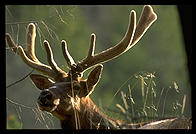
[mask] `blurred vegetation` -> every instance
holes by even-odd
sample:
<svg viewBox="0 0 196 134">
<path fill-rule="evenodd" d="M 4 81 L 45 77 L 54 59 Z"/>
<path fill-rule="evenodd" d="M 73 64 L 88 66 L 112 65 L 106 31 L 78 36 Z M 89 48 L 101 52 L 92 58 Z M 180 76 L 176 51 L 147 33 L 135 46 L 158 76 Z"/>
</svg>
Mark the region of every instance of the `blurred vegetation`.
<svg viewBox="0 0 196 134">
<path fill-rule="evenodd" d="M 17 119 L 17 118 L 13 113 L 12 115 L 8 115 L 7 120 L 7 129 L 20 129 L 21 128 L 21 124 L 20 123 Z"/>
<path fill-rule="evenodd" d="M 154 105 L 157 106 L 158 101 L 163 102 L 158 106 L 161 108 L 160 112 L 154 112 L 154 117 L 182 116 L 191 117 L 191 89 L 188 76 L 186 56 L 184 45 L 183 36 L 178 13 L 176 6 L 159 6 L 157 5 L 152 7 L 158 16 L 157 21 L 153 24 L 138 43 L 133 48 L 116 59 L 104 64 L 104 70 L 100 81 L 95 90 L 91 95 L 91 97 L 97 105 L 101 107 L 107 113 L 117 118 L 129 121 L 129 119 L 122 117 L 122 108 L 126 108 L 123 96 L 130 101 L 130 88 L 135 103 L 134 110 L 143 111 L 140 115 L 135 115 L 131 114 L 131 118 L 143 117 L 148 110 L 142 108 L 145 103 L 147 103 L 147 107 L 152 111 Z M 143 7 L 142 5 L 110 6 L 59 6 L 33 5 L 29 6 L 23 5 L 10 5 L 5 7 L 6 18 L 5 19 L 6 32 L 10 33 L 14 39 L 16 43 L 25 47 L 25 35 L 27 25 L 31 22 L 35 23 L 37 27 L 36 46 L 36 54 L 43 63 L 47 63 L 46 56 L 42 44 L 44 40 L 48 40 L 53 50 L 55 60 L 60 67 L 66 71 L 69 71 L 62 55 L 60 43 L 63 39 L 67 41 L 69 51 L 76 62 L 84 58 L 88 52 L 89 41 L 91 33 L 96 33 L 96 48 L 95 52 L 99 52 L 113 46 L 121 40 L 125 33 L 128 23 L 128 18 L 130 10 L 136 10 L 138 20 Z M 28 77 L 17 84 L 6 89 L 6 97 L 29 108 L 23 107 L 21 115 L 22 128 L 60 128 L 58 120 L 47 113 L 37 110 L 36 102 L 39 92 L 32 83 Z M 5 47 L 6 51 L 6 86 L 22 78 L 29 73 L 32 69 L 25 65 L 19 57 L 12 53 L 6 43 Z M 13 119 L 16 122 L 16 111 L 14 105 L 7 101 L 7 115 L 15 115 Z M 149 89 L 149 95 L 147 100 L 144 104 L 142 93 L 145 89 Z M 14 125 L 8 124 L 6 128 L 21 128 L 17 123 Z M 152 74 L 157 77 L 152 79 L 139 72 L 147 72 L 146 75 Z M 142 78 L 148 78 L 147 83 L 142 89 Z M 117 116 L 111 109 L 120 110 L 121 114 Z M 186 97 L 186 105 L 182 113 L 183 101 Z M 154 82 L 156 86 L 149 85 L 150 80 Z M 151 112 L 147 112 L 146 116 L 153 116 Z M 152 101 L 154 93 L 158 94 Z M 131 101 L 128 107 L 132 107 Z M 85 77 L 89 73 L 85 72 Z M 134 109 L 130 108 L 130 113 Z M 115 94 L 119 89 L 119 93 Z M 153 105 L 148 105 L 152 102 Z M 151 89 L 153 88 L 155 93 Z"/>
</svg>

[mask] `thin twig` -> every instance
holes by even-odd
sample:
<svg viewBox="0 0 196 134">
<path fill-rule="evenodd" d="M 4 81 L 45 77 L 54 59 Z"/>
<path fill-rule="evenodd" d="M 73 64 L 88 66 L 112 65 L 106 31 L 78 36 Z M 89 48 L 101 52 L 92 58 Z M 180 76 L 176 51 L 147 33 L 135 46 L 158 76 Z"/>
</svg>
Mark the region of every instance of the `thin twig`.
<svg viewBox="0 0 196 134">
<path fill-rule="evenodd" d="M 32 71 L 22 78 L 17 81 L 16 81 L 13 83 L 12 83 L 5 87 L 8 88 L 22 81 L 28 77 L 34 70 L 34 68 Z"/>
<path fill-rule="evenodd" d="M 37 109 L 32 107 L 26 106 L 24 105 L 13 101 L 8 98 L 6 98 L 6 102 L 7 101 L 15 105 L 16 105 L 29 109 Z"/>
</svg>

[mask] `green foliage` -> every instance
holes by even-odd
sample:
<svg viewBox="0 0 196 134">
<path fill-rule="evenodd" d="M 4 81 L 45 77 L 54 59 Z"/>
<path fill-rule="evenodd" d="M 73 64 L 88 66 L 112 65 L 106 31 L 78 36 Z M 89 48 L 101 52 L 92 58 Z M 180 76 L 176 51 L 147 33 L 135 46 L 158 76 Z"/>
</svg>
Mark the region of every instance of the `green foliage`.
<svg viewBox="0 0 196 134">
<path fill-rule="evenodd" d="M 20 123 L 17 118 L 16 115 L 15 115 L 11 114 L 13 115 L 8 115 L 7 120 L 7 129 L 20 129 L 21 127 Z"/>
</svg>

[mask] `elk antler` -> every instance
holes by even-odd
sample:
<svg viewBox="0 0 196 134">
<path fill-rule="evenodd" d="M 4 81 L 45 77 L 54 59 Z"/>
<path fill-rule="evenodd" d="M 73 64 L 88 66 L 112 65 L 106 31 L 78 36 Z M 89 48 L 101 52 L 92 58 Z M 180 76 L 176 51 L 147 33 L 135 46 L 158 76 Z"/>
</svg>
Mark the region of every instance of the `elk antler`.
<svg viewBox="0 0 196 134">
<path fill-rule="evenodd" d="M 148 5 L 146 7 L 145 5 L 141 16 L 137 25 L 136 27 L 136 15 L 135 11 L 132 10 L 130 14 L 129 25 L 126 33 L 122 40 L 116 45 L 115 46 L 108 49 L 97 54 L 94 54 L 95 46 L 95 42 L 96 38 L 95 33 L 91 34 L 90 43 L 89 49 L 87 57 L 82 60 L 76 64 L 73 59 L 70 55 L 67 48 L 67 44 L 64 40 L 61 42 L 62 46 L 63 55 L 66 60 L 68 65 L 71 69 L 69 73 L 73 76 L 73 74 L 76 78 L 79 76 L 87 69 L 97 64 L 106 62 L 121 55 L 121 54 L 125 52 L 135 45 L 143 35 L 150 26 L 157 18 L 156 14 L 153 11 L 152 7 Z M 47 55 L 48 62 L 50 66 L 43 64 L 36 58 L 34 50 L 36 32 L 35 34 L 36 29 L 34 24 L 30 23 L 28 27 L 27 36 L 26 47 L 25 51 L 21 46 L 16 46 L 10 35 L 6 32 L 6 39 L 9 46 L 13 51 L 14 52 L 20 55 L 24 62 L 31 67 L 55 79 L 56 81 L 67 76 L 67 74 L 58 67 L 53 58 L 53 56 L 52 51 L 48 42 L 44 40 L 44 44 Z"/>
<path fill-rule="evenodd" d="M 47 59 L 50 66 L 44 64 L 39 61 L 35 55 L 35 45 L 36 29 L 35 25 L 32 23 L 31 22 L 28 26 L 27 30 L 26 39 L 26 47 L 25 51 L 22 47 L 23 46 L 16 46 L 11 36 L 7 33 L 6 34 L 6 38 L 8 45 L 12 50 L 14 52 L 20 55 L 23 61 L 28 65 L 34 69 L 43 73 L 44 74 L 53 78 L 56 80 L 58 80 L 63 77 L 67 76 L 67 74 L 58 67 L 53 58 L 53 54 L 49 44 L 45 39 L 44 44 L 44 46 L 47 53 Z"/>
<path fill-rule="evenodd" d="M 154 13 L 152 7 L 148 5 L 145 5 L 142 14 L 136 27 L 136 15 L 135 11 L 132 10 L 130 13 L 129 21 L 129 25 L 126 33 L 123 39 L 116 45 L 115 46 L 108 49 L 97 54 L 94 54 L 95 44 L 96 37 L 94 33 L 92 35 L 91 33 L 90 44 L 88 54 L 86 58 L 82 60 L 76 65 L 75 63 L 68 52 L 67 49 L 66 43 L 63 41 L 62 43 L 62 47 L 65 48 L 66 52 L 64 54 L 67 61 L 68 65 L 72 67 L 72 73 L 73 71 L 76 73 L 81 73 L 85 71 L 87 69 L 97 64 L 106 62 L 121 55 L 121 54 L 125 52 L 135 45 L 140 39 L 146 31 L 150 26 L 157 18 L 156 14 Z"/>
</svg>

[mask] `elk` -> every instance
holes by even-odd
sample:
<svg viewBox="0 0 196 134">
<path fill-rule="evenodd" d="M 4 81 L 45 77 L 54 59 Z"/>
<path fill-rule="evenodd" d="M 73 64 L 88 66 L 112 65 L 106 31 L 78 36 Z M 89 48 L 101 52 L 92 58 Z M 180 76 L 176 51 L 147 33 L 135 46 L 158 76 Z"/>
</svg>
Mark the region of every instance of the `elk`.
<svg viewBox="0 0 196 134">
<path fill-rule="evenodd" d="M 97 54 L 94 54 L 96 37 L 94 33 L 92 33 L 90 39 L 90 43 L 88 52 L 87 57 L 76 63 L 71 56 L 68 51 L 67 45 L 66 41 L 62 40 L 61 42 L 63 54 L 68 66 L 71 69 L 67 73 L 57 66 L 53 58 L 53 53 L 48 41 L 45 40 L 43 43 L 47 54 L 47 60 L 49 65 L 44 64 L 39 61 L 35 54 L 35 46 L 36 28 L 34 24 L 30 23 L 28 26 L 26 36 L 26 48 L 24 49 L 20 46 L 16 46 L 10 34 L 6 33 L 5 37 L 8 45 L 14 53 L 17 53 L 27 65 L 45 75 L 35 74 L 31 74 L 30 78 L 37 88 L 41 90 L 40 96 L 37 101 L 38 105 L 41 110 L 49 112 L 60 120 L 62 129 L 111 129 L 128 128 L 132 128 L 137 127 L 137 125 L 131 124 L 127 124 L 119 120 L 112 119 L 107 115 L 102 112 L 94 103 L 89 96 L 93 91 L 95 87 L 99 81 L 103 68 L 102 63 L 106 62 L 115 58 L 119 56 L 128 50 L 136 44 L 141 38 L 154 21 L 157 19 L 157 15 L 154 12 L 151 6 L 147 5 L 144 7 L 137 26 L 136 25 L 136 14 L 134 10 L 130 12 L 128 29 L 122 40 L 114 46 L 108 49 Z M 83 73 L 88 69 L 94 67 L 94 68 L 89 74 L 87 79 L 82 79 Z"/>
</svg>

